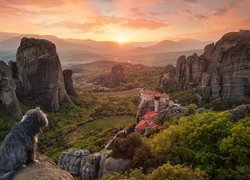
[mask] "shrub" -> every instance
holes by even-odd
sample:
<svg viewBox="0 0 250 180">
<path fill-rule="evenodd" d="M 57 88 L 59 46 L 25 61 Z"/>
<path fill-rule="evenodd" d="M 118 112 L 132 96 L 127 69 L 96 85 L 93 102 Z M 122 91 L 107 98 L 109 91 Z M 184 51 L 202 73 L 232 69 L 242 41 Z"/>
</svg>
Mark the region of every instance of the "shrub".
<svg viewBox="0 0 250 180">
<path fill-rule="evenodd" d="M 192 103 L 193 104 L 189 104 L 188 107 L 190 113 L 195 113 L 195 112 L 198 107 L 196 104 Z"/>
<path fill-rule="evenodd" d="M 164 162 L 170 162 L 174 164 L 179 164 L 201 169 L 214 178 L 218 178 L 222 179 L 229 178 L 244 177 L 249 174 L 250 151 L 249 149 L 250 143 L 249 119 L 241 120 L 237 123 L 235 125 L 231 119 L 231 113 L 227 112 L 222 112 L 218 113 L 214 112 L 205 112 L 205 113 L 193 115 L 181 118 L 176 125 L 171 125 L 166 129 L 156 135 L 150 140 L 148 142 L 152 148 L 154 153 L 159 155 Z"/>
<path fill-rule="evenodd" d="M 250 177 L 250 118 L 248 117 L 237 122 L 233 128 L 231 129 L 230 134 L 228 137 L 223 139 L 219 146 L 219 148 L 222 153 L 224 158 L 224 162 L 223 166 L 219 169 L 218 173 L 218 177 L 222 178 L 233 179 L 231 178 L 242 179 L 249 179 Z"/>
<path fill-rule="evenodd" d="M 187 104 L 197 103 L 197 99 L 195 95 L 196 94 L 190 91 L 181 91 L 179 92 L 178 92 L 170 94 L 170 99 L 171 99 L 183 105 L 189 105 Z"/>
<path fill-rule="evenodd" d="M 149 175 L 144 179 L 149 180 L 164 180 L 168 179 L 175 180 L 199 180 L 208 179 L 208 178 L 207 174 L 202 171 L 198 170 L 194 170 L 190 168 L 181 166 L 182 165 L 177 165 L 173 166 L 169 164 L 164 164 L 163 166 L 159 167 L 155 170 Z"/>
<path fill-rule="evenodd" d="M 143 168 L 138 168 L 140 169 L 136 169 L 126 172 L 125 174 L 115 173 L 102 178 L 102 179 L 113 180 L 119 180 L 117 179 L 122 180 L 144 180 L 145 178 L 145 174 L 143 174 L 142 169 Z"/>
<path fill-rule="evenodd" d="M 143 143 L 139 136 L 134 133 L 132 133 L 126 137 L 117 138 L 113 143 L 111 148 L 112 150 L 112 157 L 117 158 L 129 159 L 131 160 L 130 167 L 133 168 L 138 168 L 142 167 L 145 171 L 148 167 L 153 167 L 157 164 L 157 160 L 156 156 L 152 154 L 152 153 L 147 145 Z"/>
</svg>

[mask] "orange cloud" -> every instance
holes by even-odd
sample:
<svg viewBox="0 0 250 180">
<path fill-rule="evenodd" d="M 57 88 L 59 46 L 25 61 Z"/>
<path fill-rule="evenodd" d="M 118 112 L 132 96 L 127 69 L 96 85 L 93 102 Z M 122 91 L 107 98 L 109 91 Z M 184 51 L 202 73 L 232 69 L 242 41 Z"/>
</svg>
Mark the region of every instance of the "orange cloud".
<svg viewBox="0 0 250 180">
<path fill-rule="evenodd" d="M 208 1 L 194 0 L 100 0 L 8 0 L 0 0 L 0 11 L 1 31 L 23 33 L 51 34 L 62 37 L 75 38 L 91 38 L 101 40 L 107 40 L 115 35 L 124 34 L 134 41 L 161 40 L 167 37 L 174 39 L 177 38 L 195 38 L 209 40 L 216 37 L 224 32 L 250 28 L 249 17 L 249 13 L 250 1 L 242 0 L 212 0 Z"/>
</svg>

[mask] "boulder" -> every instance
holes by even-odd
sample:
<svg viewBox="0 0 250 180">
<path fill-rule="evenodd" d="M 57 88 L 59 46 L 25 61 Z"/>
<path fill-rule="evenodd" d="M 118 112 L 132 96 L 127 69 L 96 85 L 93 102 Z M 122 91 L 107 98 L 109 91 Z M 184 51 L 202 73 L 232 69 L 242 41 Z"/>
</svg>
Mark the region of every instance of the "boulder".
<svg viewBox="0 0 250 180">
<path fill-rule="evenodd" d="M 107 175 L 112 174 L 116 172 L 121 173 L 125 173 L 128 169 L 128 165 L 129 167 L 130 160 L 118 159 L 113 158 L 111 155 L 111 151 L 106 151 L 101 154 L 101 158 L 99 166 L 100 166 L 100 168 L 98 174 L 99 178 L 104 177 Z"/>
<path fill-rule="evenodd" d="M 232 116 L 233 114 L 233 119 L 235 120 L 239 120 L 244 118 L 246 117 L 250 117 L 250 104 L 244 104 L 239 106 L 238 106 L 235 108 L 231 110 Z"/>
<path fill-rule="evenodd" d="M 80 172 L 81 172 L 81 176 L 82 180 L 93 180 L 97 178 L 98 176 L 99 164 L 101 156 L 101 154 L 99 153 L 95 153 L 90 155 L 89 155 L 85 164 L 81 167 Z"/>
<path fill-rule="evenodd" d="M 88 150 L 81 150 L 69 149 L 68 152 L 62 153 L 58 161 L 58 165 L 61 169 L 66 171 L 75 176 L 79 176 L 81 175 L 81 171 L 82 167 L 84 167 L 90 153 Z"/>
<path fill-rule="evenodd" d="M 200 114 L 206 111 L 206 109 L 204 108 L 198 108 L 195 112 L 198 114 Z"/>
<path fill-rule="evenodd" d="M 77 98 L 78 96 L 74 87 L 72 77 L 73 71 L 69 69 L 65 69 L 63 72 L 64 81 L 65 87 L 66 90 L 68 95 L 72 96 Z"/>
<path fill-rule="evenodd" d="M 14 180 L 27 180 L 42 179 L 57 180 L 61 179 L 66 180 L 74 180 L 74 178 L 67 172 L 62 170 L 56 166 L 52 160 L 44 156 L 40 156 L 42 157 L 39 157 L 39 162 L 29 164 L 27 167 L 20 170 L 15 173 Z"/>
<path fill-rule="evenodd" d="M 18 76 L 24 91 L 28 93 L 35 98 L 37 102 L 43 106 L 45 110 L 54 112 L 59 110 L 60 102 L 72 103 L 65 89 L 63 77 L 61 64 L 58 55 L 56 51 L 56 46 L 51 42 L 47 40 L 30 38 L 22 38 L 21 43 L 17 51 L 16 57 L 16 61 Z"/>
</svg>

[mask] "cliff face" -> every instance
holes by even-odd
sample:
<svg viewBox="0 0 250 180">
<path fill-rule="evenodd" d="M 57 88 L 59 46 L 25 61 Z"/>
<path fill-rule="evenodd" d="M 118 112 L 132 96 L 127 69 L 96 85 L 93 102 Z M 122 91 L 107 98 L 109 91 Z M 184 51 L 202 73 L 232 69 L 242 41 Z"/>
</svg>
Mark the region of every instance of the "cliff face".
<svg viewBox="0 0 250 180">
<path fill-rule="evenodd" d="M 19 47 L 16 55 L 17 65 L 18 77 L 21 82 L 23 90 L 27 92 L 33 96 L 46 110 L 51 111 L 57 111 L 60 107 L 59 103 L 63 101 L 67 102 L 72 103 L 65 90 L 63 77 L 61 64 L 55 46 L 52 42 L 45 40 L 29 38 L 23 38 Z"/>
<path fill-rule="evenodd" d="M 250 96 L 250 31 L 245 30 L 245 31 L 227 33 L 215 44 L 210 44 L 205 47 L 203 55 L 198 57 L 197 54 L 188 57 L 182 56 L 178 59 L 176 66 L 176 71 L 175 80 L 178 86 L 183 90 L 193 90 L 202 94 L 203 95 L 207 95 L 213 100 L 217 99 L 228 100 L 232 100 L 238 98 L 242 96 Z"/>
<path fill-rule="evenodd" d="M 10 115 L 16 119 L 21 119 L 23 115 L 22 114 L 20 106 L 16 96 L 15 89 L 16 91 L 16 86 L 15 82 L 12 78 L 10 69 L 8 65 L 1 61 L 0 62 L 0 100 L 5 106 Z"/>
<path fill-rule="evenodd" d="M 103 79 L 102 84 L 106 86 L 112 87 L 116 86 L 120 86 L 122 83 L 123 82 L 125 81 L 125 77 L 126 77 L 123 65 L 119 64 L 113 66 L 111 72 L 108 76 Z"/>
<path fill-rule="evenodd" d="M 73 84 L 73 80 L 72 77 L 73 71 L 69 69 L 65 69 L 63 72 L 63 73 L 65 88 L 68 94 L 69 95 L 77 98 L 78 96 L 76 92 Z"/>
<path fill-rule="evenodd" d="M 164 74 L 162 76 L 160 80 L 160 87 L 164 87 L 162 86 L 169 84 L 173 84 L 175 83 L 176 69 L 173 65 L 167 65 L 164 70 Z"/>
</svg>

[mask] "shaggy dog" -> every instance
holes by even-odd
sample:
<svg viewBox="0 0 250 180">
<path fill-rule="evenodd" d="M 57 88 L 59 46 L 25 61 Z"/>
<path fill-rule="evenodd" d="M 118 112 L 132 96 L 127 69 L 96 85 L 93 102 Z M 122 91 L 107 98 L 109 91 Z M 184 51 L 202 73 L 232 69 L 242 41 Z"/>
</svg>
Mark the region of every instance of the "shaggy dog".
<svg viewBox="0 0 250 180">
<path fill-rule="evenodd" d="M 36 162 L 35 158 L 36 154 L 37 144 L 38 140 L 38 136 L 41 132 L 43 127 L 45 127 L 49 124 L 46 115 L 38 108 L 29 110 L 24 116 L 22 120 L 13 127 L 10 132 L 5 138 L 0 148 L 0 180 L 7 180 L 13 178 L 14 172 L 32 162 Z"/>
</svg>

